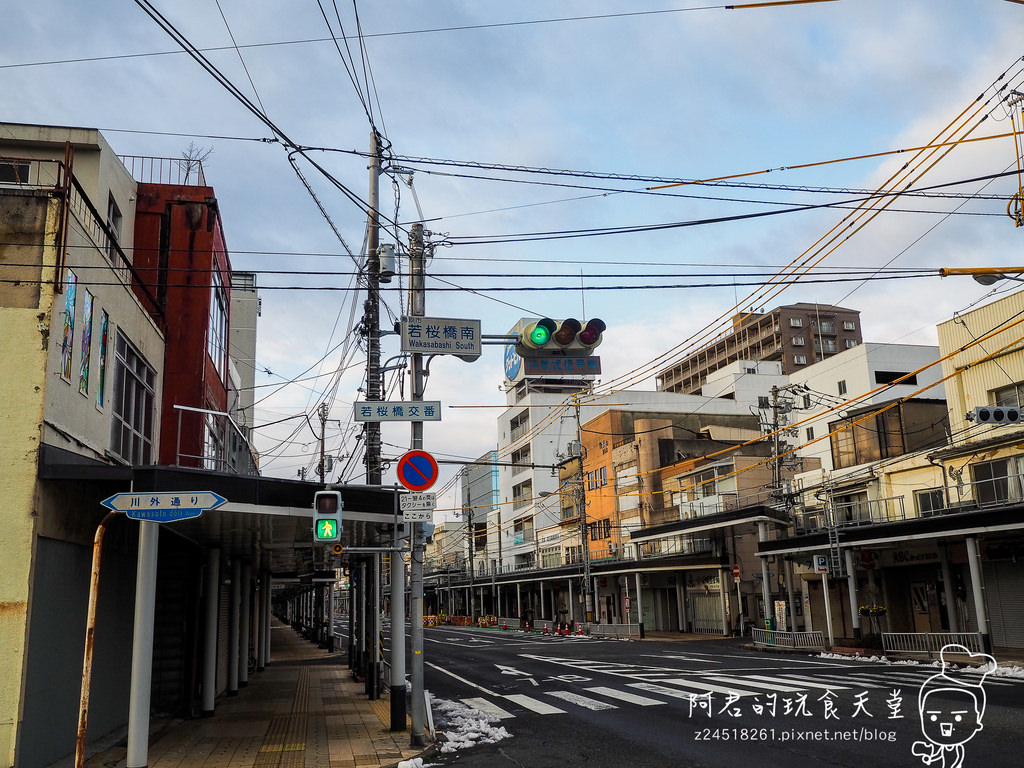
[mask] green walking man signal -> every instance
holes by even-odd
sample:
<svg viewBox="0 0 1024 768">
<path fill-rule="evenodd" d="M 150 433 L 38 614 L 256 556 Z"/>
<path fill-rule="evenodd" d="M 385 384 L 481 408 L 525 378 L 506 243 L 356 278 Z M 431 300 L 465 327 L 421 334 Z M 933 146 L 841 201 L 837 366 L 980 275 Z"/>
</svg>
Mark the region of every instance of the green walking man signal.
<svg viewBox="0 0 1024 768">
<path fill-rule="evenodd" d="M 317 491 L 314 497 L 314 513 L 313 544 L 322 544 L 340 542 L 342 533 L 342 515 L 343 505 L 340 491 Z"/>
</svg>

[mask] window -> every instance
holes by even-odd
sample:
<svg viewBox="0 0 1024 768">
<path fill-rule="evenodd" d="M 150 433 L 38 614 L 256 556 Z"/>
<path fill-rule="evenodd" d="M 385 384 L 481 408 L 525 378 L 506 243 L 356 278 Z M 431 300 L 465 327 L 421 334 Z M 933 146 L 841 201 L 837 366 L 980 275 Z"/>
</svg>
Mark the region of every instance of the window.
<svg viewBox="0 0 1024 768">
<path fill-rule="evenodd" d="M 803 408 L 806 409 L 810 409 L 812 404 L 811 401 L 811 397 L 809 394 L 805 394 L 802 396 Z"/>
<path fill-rule="evenodd" d="M 214 471 L 226 469 L 223 465 L 225 454 L 224 448 L 225 442 L 224 425 L 221 417 L 215 414 L 205 413 L 204 429 L 203 468 Z"/>
<path fill-rule="evenodd" d="M 769 397 L 760 395 L 758 397 L 758 409 L 766 409 L 770 407 Z"/>
<path fill-rule="evenodd" d="M 915 491 L 915 506 L 917 511 L 920 516 L 926 516 L 934 514 L 945 507 L 943 489 L 939 488 Z"/>
<path fill-rule="evenodd" d="M 107 226 L 110 231 L 111 236 L 107 243 L 107 254 L 111 261 L 114 261 L 118 245 L 121 237 L 122 215 L 116 202 L 112 194 L 108 194 Z"/>
<path fill-rule="evenodd" d="M 511 462 L 513 465 L 513 471 L 518 472 L 527 467 L 531 462 L 531 450 L 530 443 L 512 452 L 511 457 Z"/>
<path fill-rule="evenodd" d="M 562 564 L 559 549 L 558 547 L 548 547 L 540 550 L 541 568 L 559 567 Z"/>
<path fill-rule="evenodd" d="M 580 546 L 565 547 L 565 564 L 574 564 L 582 562 L 582 547 Z"/>
<path fill-rule="evenodd" d="M 794 336 L 791 343 L 795 346 L 805 346 L 805 338 L 802 336 Z"/>
<path fill-rule="evenodd" d="M 972 464 L 970 468 L 975 491 L 975 499 L 979 505 L 1021 500 L 1021 466 L 1024 462 L 1024 456 L 1014 456 L 1014 457 Z"/>
<path fill-rule="evenodd" d="M 861 414 L 829 424 L 834 468 L 839 469 L 901 455 L 905 452 L 901 415 L 899 409 L 891 409 L 865 419 Z"/>
<path fill-rule="evenodd" d="M 515 441 L 523 437 L 526 433 L 529 427 L 529 411 L 524 411 L 510 420 L 510 440 Z"/>
<path fill-rule="evenodd" d="M 853 339 L 845 339 L 845 345 L 848 350 L 857 346 L 857 340 Z"/>
<path fill-rule="evenodd" d="M 991 391 L 991 396 L 992 404 L 998 406 L 1011 406 L 1020 407 L 1024 401 L 1024 383 L 1019 383 Z"/>
<path fill-rule="evenodd" d="M 513 544 L 521 544 L 534 541 L 534 537 L 533 518 L 520 519 L 514 523 L 513 534 Z"/>
<path fill-rule="evenodd" d="M 814 440 L 814 431 L 813 427 L 808 427 L 806 430 L 806 440 L 809 442 Z"/>
<path fill-rule="evenodd" d="M 822 333 L 829 334 L 835 334 L 836 330 L 834 320 L 822 320 L 819 325 L 818 320 L 812 320 L 811 324 L 812 328 L 818 330 Z"/>
<path fill-rule="evenodd" d="M 803 319 L 796 317 L 791 317 L 789 321 L 791 327 L 797 328 L 803 327 Z"/>
<path fill-rule="evenodd" d="M 838 349 L 837 345 L 834 339 L 815 339 L 814 346 L 817 351 L 823 351 L 829 353 L 836 352 Z"/>
<path fill-rule="evenodd" d="M 532 502 L 533 493 L 532 480 L 527 480 L 513 486 L 513 508 L 516 509 L 526 506 Z"/>
<path fill-rule="evenodd" d="M 65 302 L 63 330 L 63 339 L 61 349 L 61 368 L 60 372 L 61 378 L 70 383 L 72 371 L 72 363 L 74 340 L 74 328 L 77 282 L 77 277 L 72 271 L 68 270 L 64 283 Z"/>
<path fill-rule="evenodd" d="M 7 160 L 5 161 L 0 161 L 0 183 L 9 184 L 27 184 L 29 175 L 29 162 L 25 161 L 15 161 Z"/>
<path fill-rule="evenodd" d="M 154 390 L 155 372 L 131 344 L 124 335 L 118 332 L 115 347 L 115 367 L 113 384 L 111 450 L 133 466 L 153 463 L 152 444 L 154 421 Z"/>
<path fill-rule="evenodd" d="M 607 477 L 607 466 L 600 468 L 597 472 L 597 478 L 599 486 L 606 486 L 608 482 Z"/>
<path fill-rule="evenodd" d="M 839 395 L 845 395 L 847 392 L 847 384 L 845 380 L 839 381 L 837 386 Z"/>
<path fill-rule="evenodd" d="M 874 376 L 875 384 L 890 384 L 903 377 L 899 384 L 917 385 L 917 375 L 908 375 L 908 372 L 875 371 Z"/>
<path fill-rule="evenodd" d="M 473 534 L 474 544 L 474 548 L 479 552 L 484 550 L 487 545 L 487 524 L 485 520 L 484 522 L 473 522 L 472 525 L 474 530 Z"/>
<path fill-rule="evenodd" d="M 856 325 L 855 321 L 846 320 L 848 321 L 843 321 L 843 329 L 846 331 L 856 331 Z"/>
<path fill-rule="evenodd" d="M 219 273 L 216 269 L 211 272 L 211 293 L 207 345 L 207 351 L 222 382 L 226 377 L 227 351 L 227 322 L 228 316 L 226 294 Z"/>
<path fill-rule="evenodd" d="M 807 357 L 804 355 L 794 355 L 793 359 L 795 364 L 800 365 L 805 365 L 807 362 Z"/>
</svg>

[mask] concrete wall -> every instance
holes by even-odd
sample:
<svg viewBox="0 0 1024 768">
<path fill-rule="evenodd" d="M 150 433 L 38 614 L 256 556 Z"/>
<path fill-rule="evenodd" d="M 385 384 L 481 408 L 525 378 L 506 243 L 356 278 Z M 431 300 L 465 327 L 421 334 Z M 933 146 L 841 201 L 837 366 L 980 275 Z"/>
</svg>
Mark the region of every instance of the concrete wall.
<svg viewBox="0 0 1024 768">
<path fill-rule="evenodd" d="M 43 284 L 14 306 L 0 305 L 0 356 L 5 362 L 0 368 L 0 387 L 5 399 L 0 422 L 0 496 L 3 500 L 0 531 L 0 610 L 0 765 L 14 765 L 17 728 L 22 716 L 22 686 L 25 672 L 26 640 L 32 558 L 34 548 L 36 464 L 46 387 L 50 381 L 47 372 L 47 353 L 51 343 L 48 321 L 54 297 L 52 286 L 53 269 L 41 265 L 38 274 Z M 44 223 L 45 231 L 54 231 L 57 225 L 57 204 L 45 198 L 31 202 L 31 221 Z M 0 244 L 0 264 L 24 257 L 26 249 L 12 250 Z M 41 244 L 35 247 L 40 265 L 53 264 L 53 250 Z M 5 233 L 0 242 L 19 242 L 8 240 Z M 0 211 L 0 222 L 9 221 Z M 9 229 L 0 224 L 0 230 L 8 234 Z"/>
</svg>

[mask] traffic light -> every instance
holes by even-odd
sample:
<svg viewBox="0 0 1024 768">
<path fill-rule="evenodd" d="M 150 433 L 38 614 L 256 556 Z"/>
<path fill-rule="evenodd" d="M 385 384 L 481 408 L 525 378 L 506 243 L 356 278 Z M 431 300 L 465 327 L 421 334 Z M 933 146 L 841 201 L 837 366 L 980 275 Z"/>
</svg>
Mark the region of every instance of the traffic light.
<svg viewBox="0 0 1024 768">
<path fill-rule="evenodd" d="M 313 535 L 313 544 L 335 543 L 341 541 L 343 504 L 340 491 L 317 491 L 314 498 Z"/>
<path fill-rule="evenodd" d="M 575 318 L 567 318 L 559 322 L 547 317 L 526 324 L 518 335 L 518 340 L 515 346 L 517 352 L 524 357 L 553 354 L 585 356 L 601 342 L 606 325 L 602 320 L 594 318 L 588 321 L 585 325 Z"/>
<path fill-rule="evenodd" d="M 1001 425 L 1010 424 L 1018 424 L 1022 422 L 1021 408 L 1013 406 L 980 406 L 967 413 L 967 419 L 979 424 Z"/>
</svg>

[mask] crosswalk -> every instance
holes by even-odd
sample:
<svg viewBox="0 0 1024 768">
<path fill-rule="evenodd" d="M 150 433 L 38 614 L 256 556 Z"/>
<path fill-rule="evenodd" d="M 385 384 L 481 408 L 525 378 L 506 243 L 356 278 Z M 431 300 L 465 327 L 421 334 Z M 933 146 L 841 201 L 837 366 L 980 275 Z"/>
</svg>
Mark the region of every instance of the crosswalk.
<svg viewBox="0 0 1024 768">
<path fill-rule="evenodd" d="M 864 692 L 901 690 L 904 696 L 916 697 L 917 690 L 937 670 L 926 666 L 918 670 L 869 669 L 865 670 L 826 668 L 819 671 L 784 671 L 772 674 L 756 673 L 729 674 L 718 671 L 698 672 L 658 677 L 647 675 L 635 682 L 627 682 L 630 676 L 622 675 L 619 685 L 582 685 L 576 690 L 558 689 L 539 691 L 535 688 L 530 695 L 519 693 L 501 694 L 489 692 L 493 698 L 483 696 L 461 699 L 464 704 L 480 712 L 491 721 L 508 720 L 527 713 L 544 716 L 565 714 L 576 708 L 593 712 L 606 712 L 629 706 L 656 707 L 670 704 L 692 706 L 696 696 L 711 694 L 716 697 L 729 697 L 733 700 L 761 699 L 773 693 L 782 696 L 806 695 L 810 698 L 828 694 L 854 696 Z M 984 681 L 987 688 L 1021 685 L 1024 680 L 988 678 Z"/>
</svg>

